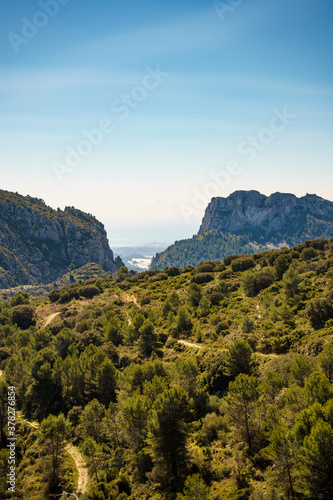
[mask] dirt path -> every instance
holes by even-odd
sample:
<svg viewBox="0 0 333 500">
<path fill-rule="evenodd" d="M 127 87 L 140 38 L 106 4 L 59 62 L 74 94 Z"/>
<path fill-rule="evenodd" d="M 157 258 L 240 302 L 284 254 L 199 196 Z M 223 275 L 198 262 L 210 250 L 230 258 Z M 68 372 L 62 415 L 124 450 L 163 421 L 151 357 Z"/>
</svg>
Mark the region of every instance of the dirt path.
<svg viewBox="0 0 333 500">
<path fill-rule="evenodd" d="M 141 309 L 142 307 L 134 295 L 124 293 L 122 294 L 116 294 L 116 298 L 121 300 L 125 303 L 127 304 L 130 303 L 134 303 L 137 307 Z M 125 310 L 129 325 L 133 324 L 132 323 L 132 320 L 127 311 L 126 312 Z"/>
<path fill-rule="evenodd" d="M 57 313 L 53 313 L 48 316 L 47 317 L 44 322 L 43 327 L 44 328 L 48 326 L 53 320 L 55 318 L 61 313 L 59 312 L 55 312 Z"/>
<path fill-rule="evenodd" d="M 87 491 L 88 479 L 89 479 L 87 466 L 84 460 L 82 455 L 77 447 L 76 447 L 70 443 L 68 443 L 65 448 L 67 452 L 71 455 L 75 462 L 78 473 L 78 477 L 77 494 L 81 494 L 84 495 Z"/>
<path fill-rule="evenodd" d="M 195 348 L 200 349 L 204 348 L 203 347 L 203 346 L 196 344 L 192 343 L 182 340 L 178 340 L 178 343 L 180 343 L 186 346 Z"/>
<path fill-rule="evenodd" d="M 70 443 L 67 443 L 65 447 L 66 452 L 68 452 L 72 457 L 75 463 L 76 468 L 78 472 L 78 482 L 77 489 L 76 493 L 84 495 L 87 491 L 88 479 L 89 479 L 87 466 L 85 461 L 82 455 L 77 447 Z M 22 412 L 17 411 L 18 416 L 30 426 L 36 429 L 40 428 L 40 424 L 32 422 L 23 417 Z"/>
</svg>

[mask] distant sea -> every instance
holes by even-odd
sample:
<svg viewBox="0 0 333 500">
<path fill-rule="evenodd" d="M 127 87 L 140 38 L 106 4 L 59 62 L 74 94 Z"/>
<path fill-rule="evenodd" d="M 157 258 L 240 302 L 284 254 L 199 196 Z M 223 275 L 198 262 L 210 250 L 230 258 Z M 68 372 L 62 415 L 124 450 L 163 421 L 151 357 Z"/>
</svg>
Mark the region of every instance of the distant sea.
<svg viewBox="0 0 333 500">
<path fill-rule="evenodd" d="M 149 244 L 139 245 L 123 246 L 111 245 L 115 257 L 119 255 L 128 269 L 139 271 L 143 271 L 149 269 L 150 264 L 152 259 L 156 253 L 161 252 L 167 248 L 172 243 L 158 243 L 154 242 Z"/>
</svg>

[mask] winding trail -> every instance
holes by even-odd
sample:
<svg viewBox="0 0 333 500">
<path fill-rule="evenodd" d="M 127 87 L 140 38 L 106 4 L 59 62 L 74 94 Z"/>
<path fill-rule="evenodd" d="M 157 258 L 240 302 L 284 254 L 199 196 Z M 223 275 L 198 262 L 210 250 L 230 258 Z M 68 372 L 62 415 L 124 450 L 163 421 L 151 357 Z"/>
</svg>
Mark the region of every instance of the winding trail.
<svg viewBox="0 0 333 500">
<path fill-rule="evenodd" d="M 116 294 L 116 297 L 121 300 L 126 304 L 133 303 L 139 308 L 141 309 L 142 306 L 140 304 L 134 295 L 126 294 L 127 293 L 123 293 L 121 294 Z M 129 325 L 133 324 L 132 323 L 132 320 L 130 316 L 129 315 L 128 311 L 125 311 Z"/>
<path fill-rule="evenodd" d="M 87 466 L 82 455 L 78 449 L 78 448 L 71 444 L 72 443 L 67 443 L 66 448 L 65 446 L 66 451 L 70 454 L 75 462 L 76 467 L 78 471 L 78 482 L 77 489 L 76 493 L 84 495 L 87 491 L 88 481 L 89 479 Z"/>
<path fill-rule="evenodd" d="M 83 495 L 87 493 L 88 489 L 88 481 L 89 479 L 87 465 L 81 453 L 77 447 L 70 443 L 66 443 L 65 451 L 70 454 L 73 459 L 75 463 L 76 468 L 78 472 L 78 483 L 76 493 Z M 22 412 L 17 411 L 18 416 L 30 426 L 36 429 L 40 427 L 39 423 L 32 422 L 23 417 Z"/>
</svg>

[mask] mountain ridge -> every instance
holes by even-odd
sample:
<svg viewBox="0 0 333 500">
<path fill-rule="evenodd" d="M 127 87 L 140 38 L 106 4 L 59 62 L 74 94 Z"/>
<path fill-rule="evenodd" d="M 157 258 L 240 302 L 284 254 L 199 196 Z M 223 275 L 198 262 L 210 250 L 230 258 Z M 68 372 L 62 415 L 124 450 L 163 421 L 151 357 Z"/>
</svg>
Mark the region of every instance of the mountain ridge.
<svg viewBox="0 0 333 500">
<path fill-rule="evenodd" d="M 213 260 L 223 260 L 229 253 L 246 254 L 251 254 L 268 249 L 293 246 L 310 239 L 329 238 L 333 236 L 333 202 L 324 199 L 314 194 L 307 194 L 300 198 L 290 193 L 282 193 L 276 192 L 269 196 L 264 195 L 255 190 L 247 191 L 239 190 L 225 198 L 219 197 L 212 198 L 205 211 L 198 233 L 190 239 L 178 241 L 154 257 L 151 264 L 151 269 L 162 269 L 168 266 L 184 267 L 189 264 L 195 266 L 204 261 Z"/>
<path fill-rule="evenodd" d="M 55 210 L 47 206 L 43 200 L 6 191 L 0 189 L 0 288 L 7 288 L 20 285 L 31 285 L 54 282 L 58 280 L 71 269 L 81 267 L 93 261 L 107 272 L 115 272 L 122 264 L 121 259 L 115 260 L 109 245 L 104 225 L 93 216 L 73 207 L 67 207 L 63 210 Z"/>
<path fill-rule="evenodd" d="M 314 194 L 308 194 L 299 198 L 290 193 L 283 193 L 277 192 L 267 196 L 257 191 L 236 191 L 226 198 L 220 197 L 213 198 L 206 209 L 199 232 L 216 229 L 241 234 L 244 230 L 247 234 L 250 229 L 260 230 L 263 234 L 268 235 L 277 231 L 288 234 L 304 228 L 308 217 L 312 217 L 318 220 L 325 220 L 333 231 L 333 203 Z"/>
</svg>

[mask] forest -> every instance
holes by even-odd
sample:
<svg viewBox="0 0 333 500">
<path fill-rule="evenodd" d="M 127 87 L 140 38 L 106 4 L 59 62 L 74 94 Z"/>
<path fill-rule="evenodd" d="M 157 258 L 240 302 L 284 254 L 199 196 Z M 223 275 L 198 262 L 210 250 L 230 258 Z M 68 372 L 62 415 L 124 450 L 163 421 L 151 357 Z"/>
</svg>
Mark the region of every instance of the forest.
<svg viewBox="0 0 333 500">
<path fill-rule="evenodd" d="M 0 498 L 42 500 L 52 498 L 80 498 L 84 500 L 297 500 L 331 500 L 333 494 L 333 239 L 307 241 L 295 247 L 261 252 L 251 255 L 230 255 L 223 260 L 198 263 L 197 267 L 168 267 L 137 274 L 122 266 L 114 276 L 73 283 L 52 291 L 44 298 L 34 298 L 22 290 L 0 304 Z M 11 450 L 8 445 L 14 426 L 16 438 L 16 472 L 15 491 L 9 491 L 7 480 Z M 15 398 L 15 419 L 11 408 Z"/>
</svg>

